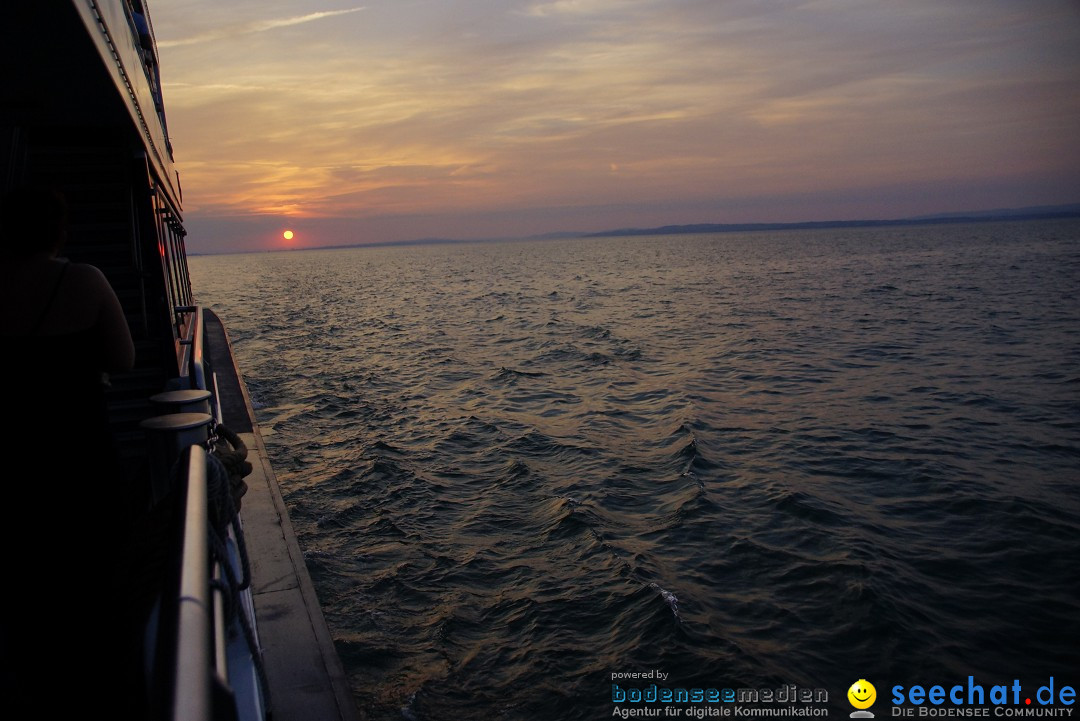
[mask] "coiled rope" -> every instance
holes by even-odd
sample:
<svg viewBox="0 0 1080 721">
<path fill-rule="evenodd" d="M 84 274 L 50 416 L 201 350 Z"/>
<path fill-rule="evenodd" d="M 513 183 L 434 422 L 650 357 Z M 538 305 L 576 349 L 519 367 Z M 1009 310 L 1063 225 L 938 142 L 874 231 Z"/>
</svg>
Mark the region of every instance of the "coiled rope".
<svg viewBox="0 0 1080 721">
<path fill-rule="evenodd" d="M 250 587 L 251 579 L 250 563 L 243 531 L 238 512 L 240 500 L 248 488 L 242 478 L 252 472 L 252 464 L 246 460 L 247 448 L 237 435 L 221 424 L 216 424 L 214 434 L 218 440 L 225 439 L 230 448 L 215 444 L 213 452 L 207 455 L 207 486 L 210 542 L 213 556 L 222 572 L 221 578 L 211 580 L 211 588 L 221 589 L 225 604 L 226 618 L 237 622 L 252 653 L 252 657 L 264 696 L 266 707 L 270 709 L 270 690 L 260 648 L 248 616 L 240 610 L 240 593 Z M 236 578 L 236 570 L 229 555 L 226 538 L 231 527 L 240 564 L 241 578 Z"/>
<path fill-rule="evenodd" d="M 248 490 L 247 483 L 242 479 L 252 472 L 252 464 L 246 460 L 248 453 L 246 446 L 239 436 L 222 424 L 218 423 L 214 425 L 208 450 L 222 463 L 228 473 L 229 479 L 229 487 L 235 510 L 238 514 L 241 507 L 241 500 Z"/>
</svg>

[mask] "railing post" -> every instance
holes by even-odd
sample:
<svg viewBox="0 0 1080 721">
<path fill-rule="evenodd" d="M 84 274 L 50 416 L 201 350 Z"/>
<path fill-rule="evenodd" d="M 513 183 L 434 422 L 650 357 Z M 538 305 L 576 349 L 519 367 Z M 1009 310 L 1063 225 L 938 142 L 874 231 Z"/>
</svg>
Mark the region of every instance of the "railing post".
<svg viewBox="0 0 1080 721">
<path fill-rule="evenodd" d="M 194 325 L 192 334 L 193 344 L 190 373 L 192 381 L 192 387 L 201 390 L 207 390 L 204 336 L 203 309 L 197 305 L 193 317 Z"/>
<path fill-rule="evenodd" d="M 188 346 L 186 354 L 186 369 L 182 368 L 181 372 L 186 371 L 189 389 L 208 390 L 206 375 L 203 324 L 203 310 L 200 305 L 176 306 L 174 311 L 178 320 L 185 313 L 191 313 L 185 338 L 180 340 L 181 346 Z"/>
<path fill-rule="evenodd" d="M 140 426 L 145 432 L 149 445 L 150 465 L 151 503 L 155 504 L 163 500 L 171 489 L 171 468 L 186 448 L 194 444 L 202 444 L 208 440 L 212 418 L 209 413 L 170 413 L 142 420 Z"/>
<path fill-rule="evenodd" d="M 200 446 L 192 446 L 189 454 L 182 548 L 181 574 L 179 595 L 175 679 L 172 714 L 173 721 L 209 721 L 211 717 L 211 659 L 212 655 L 209 534 L 206 451 Z"/>
</svg>

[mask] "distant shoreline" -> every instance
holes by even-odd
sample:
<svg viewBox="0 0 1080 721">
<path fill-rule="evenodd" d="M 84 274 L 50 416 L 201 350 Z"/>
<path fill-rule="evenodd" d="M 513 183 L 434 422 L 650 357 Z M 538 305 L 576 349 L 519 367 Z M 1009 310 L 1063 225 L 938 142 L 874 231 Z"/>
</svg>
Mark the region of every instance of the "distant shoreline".
<svg viewBox="0 0 1080 721">
<path fill-rule="evenodd" d="M 1063 205 L 967 212 L 897 219 L 872 219 L 760 223 L 716 223 L 671 225 L 649 228 L 628 228 L 586 233 L 572 232 L 558 232 L 519 237 L 465 239 L 433 238 L 365 243 L 352 243 L 288 249 L 280 248 L 219 253 L 204 253 L 187 252 L 190 256 L 246 253 L 341 249 L 352 248 L 437 245 L 587 238 L 622 237 L 798 230 L 893 227 L 973 223 L 1045 220 L 1080 218 L 1080 203 Z"/>
<path fill-rule="evenodd" d="M 996 222 L 1080 218 L 1080 204 L 1069 205 L 941 215 L 899 219 L 811 221 L 780 223 L 748 223 L 672 225 L 643 229 L 630 228 L 586 234 L 579 237 L 612 237 L 766 231 L 905 226 L 972 223 L 977 222 Z"/>
</svg>

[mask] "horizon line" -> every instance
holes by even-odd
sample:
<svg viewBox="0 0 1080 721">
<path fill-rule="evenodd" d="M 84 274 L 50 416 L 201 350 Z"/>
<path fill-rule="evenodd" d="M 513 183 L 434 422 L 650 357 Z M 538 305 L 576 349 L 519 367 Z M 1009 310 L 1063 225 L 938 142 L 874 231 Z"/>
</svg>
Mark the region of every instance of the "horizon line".
<svg viewBox="0 0 1080 721">
<path fill-rule="evenodd" d="M 213 252 L 187 252 L 188 256 L 198 256 L 358 248 L 506 242 L 519 242 L 535 240 L 560 240 L 614 237 L 640 237 L 670 235 L 685 235 L 732 232 L 759 232 L 791 230 L 957 224 L 973 222 L 998 222 L 1080 218 L 1080 202 L 1056 205 L 1047 205 L 974 211 L 962 211 L 895 219 L 863 219 L 779 222 L 671 224 L 647 228 L 623 228 L 594 232 L 560 231 L 524 236 L 475 238 L 432 238 L 335 244 L 294 248 L 270 248 Z"/>
</svg>

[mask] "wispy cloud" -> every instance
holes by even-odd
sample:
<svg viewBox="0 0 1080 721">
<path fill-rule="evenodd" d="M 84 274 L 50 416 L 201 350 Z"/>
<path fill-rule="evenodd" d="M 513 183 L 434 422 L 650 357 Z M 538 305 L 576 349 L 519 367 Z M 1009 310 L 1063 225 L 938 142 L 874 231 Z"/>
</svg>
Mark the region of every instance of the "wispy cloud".
<svg viewBox="0 0 1080 721">
<path fill-rule="evenodd" d="M 582 0 L 403 0 L 335 10 L 351 0 L 177 0 L 159 7 L 154 20 L 163 51 L 166 108 L 191 213 L 205 215 L 282 214 L 360 219 L 451 215 L 477 221 L 485 213 L 535 218 L 537 232 L 562 229 L 567 222 L 554 209 L 613 207 L 662 214 L 657 208 L 700 207 L 702 216 L 627 216 L 626 224 L 784 219 L 797 220 L 876 212 L 900 215 L 984 206 L 1060 203 L 1080 179 L 1080 96 L 1070 90 L 1080 81 L 1080 23 L 1074 0 L 1031 0 L 1018 12 L 1014 0 Z M 932 205 L 886 208 L 897 184 L 958 189 Z M 794 202 L 791 198 L 870 198 L 877 192 L 885 211 Z M 1017 194 L 990 198 L 977 195 L 991 182 Z M 248 34 L 249 42 L 208 44 L 211 39 Z M 261 33 L 293 26 L 286 39 Z M 347 17 L 366 8 L 362 23 Z"/>
<path fill-rule="evenodd" d="M 610 11 L 615 6 L 626 3 L 616 3 L 609 0 L 555 0 L 550 2 L 535 3 L 527 8 L 526 13 L 530 15 L 543 17 L 557 15 L 566 15 L 596 14 Z"/>
<path fill-rule="evenodd" d="M 184 38 L 158 41 L 159 47 L 168 48 L 210 42 L 238 36 L 258 33 L 280 28 L 298 25 L 331 17 L 354 13 L 367 9 L 362 6 L 348 9 L 314 12 L 298 16 L 250 22 L 229 27 L 218 28 Z"/>
</svg>

